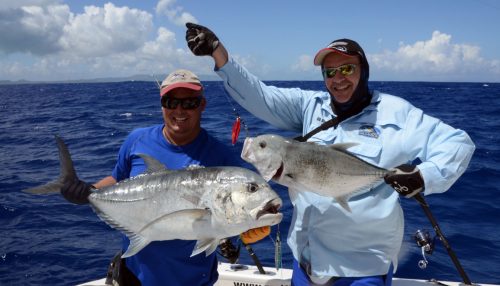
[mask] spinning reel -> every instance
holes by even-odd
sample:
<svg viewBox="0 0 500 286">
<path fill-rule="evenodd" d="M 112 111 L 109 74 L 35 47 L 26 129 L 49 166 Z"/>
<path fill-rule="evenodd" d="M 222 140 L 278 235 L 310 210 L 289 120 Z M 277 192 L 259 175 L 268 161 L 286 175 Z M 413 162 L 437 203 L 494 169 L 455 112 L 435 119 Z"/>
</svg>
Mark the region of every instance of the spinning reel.
<svg viewBox="0 0 500 286">
<path fill-rule="evenodd" d="M 422 255 L 423 259 L 418 262 L 418 264 L 419 268 L 424 269 L 426 268 L 429 262 L 426 258 L 426 254 L 431 255 L 434 249 L 436 237 L 432 238 L 427 230 L 419 230 L 421 229 L 417 230 L 413 237 L 416 243 L 420 248 L 421 246 Z"/>
</svg>

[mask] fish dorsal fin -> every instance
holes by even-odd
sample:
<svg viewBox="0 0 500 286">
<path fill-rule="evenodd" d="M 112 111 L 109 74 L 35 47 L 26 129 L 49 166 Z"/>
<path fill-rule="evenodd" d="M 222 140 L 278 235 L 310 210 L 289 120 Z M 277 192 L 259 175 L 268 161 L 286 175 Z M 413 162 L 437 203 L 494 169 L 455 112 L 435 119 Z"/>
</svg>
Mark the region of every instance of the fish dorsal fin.
<svg viewBox="0 0 500 286">
<path fill-rule="evenodd" d="M 186 170 L 190 171 L 195 170 L 206 168 L 203 166 L 195 164 L 192 164 L 190 165 L 187 167 L 186 166 Z"/>
<path fill-rule="evenodd" d="M 346 152 L 347 150 L 348 149 L 354 146 L 359 145 L 358 143 L 338 143 L 330 145 L 328 147 L 339 151 Z"/>
<path fill-rule="evenodd" d="M 145 161 L 147 168 L 144 174 L 150 174 L 158 172 L 162 172 L 169 171 L 163 164 L 154 158 L 148 155 L 144 154 L 136 154 L 139 156 Z"/>
<path fill-rule="evenodd" d="M 198 240 L 192 253 L 191 256 L 192 257 L 201 253 L 205 250 L 206 256 L 207 256 L 214 252 L 216 249 L 218 245 L 219 240 L 214 238 L 206 238 L 208 239 L 204 239 Z"/>
</svg>

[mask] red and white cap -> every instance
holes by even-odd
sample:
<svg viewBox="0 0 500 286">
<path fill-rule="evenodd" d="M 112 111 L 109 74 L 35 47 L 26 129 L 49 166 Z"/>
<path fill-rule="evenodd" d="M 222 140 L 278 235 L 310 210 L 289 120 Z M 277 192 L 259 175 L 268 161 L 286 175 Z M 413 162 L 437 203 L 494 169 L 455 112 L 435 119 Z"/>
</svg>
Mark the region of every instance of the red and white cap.
<svg viewBox="0 0 500 286">
<path fill-rule="evenodd" d="M 327 47 L 320 50 L 316 55 L 314 59 L 314 65 L 321 66 L 323 62 L 325 57 L 329 54 L 333 52 L 348 56 L 360 56 L 362 61 L 367 61 L 363 50 L 360 45 L 356 42 L 352 40 L 348 39 L 339 39 L 330 43 Z"/>
<path fill-rule="evenodd" d="M 170 91 L 176 88 L 185 88 L 193 90 L 198 91 L 202 90 L 202 85 L 199 79 L 195 74 L 187 70 L 181 69 L 173 72 L 168 75 L 163 81 L 160 88 L 160 96 L 164 96 Z"/>
</svg>

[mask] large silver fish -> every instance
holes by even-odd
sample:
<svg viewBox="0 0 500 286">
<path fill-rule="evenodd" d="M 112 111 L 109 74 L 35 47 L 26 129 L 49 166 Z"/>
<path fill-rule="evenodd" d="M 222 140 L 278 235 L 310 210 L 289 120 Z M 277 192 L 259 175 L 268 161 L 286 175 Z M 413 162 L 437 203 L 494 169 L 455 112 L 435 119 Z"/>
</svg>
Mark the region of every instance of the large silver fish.
<svg viewBox="0 0 500 286">
<path fill-rule="evenodd" d="M 312 143 L 303 143 L 293 140 L 289 140 L 277 135 L 261 135 L 259 136 L 246 138 L 241 155 L 244 160 L 254 165 L 260 173 L 267 181 L 271 180 L 295 190 L 304 190 L 324 196 L 332 197 L 345 209 L 350 212 L 351 210 L 347 202 L 349 198 L 356 194 L 368 190 L 376 184 L 381 182 L 384 176 L 388 171 L 363 161 L 345 150 L 357 144 L 351 143 L 327 145 L 320 145 Z"/>
<path fill-rule="evenodd" d="M 92 192 L 88 199 L 96 214 L 109 225 L 124 232 L 129 238 L 131 243 L 122 257 L 133 256 L 152 241 L 179 239 L 186 240 L 198 240 L 191 257 L 204 251 L 208 255 L 215 251 L 220 239 L 238 235 L 248 229 L 277 224 L 282 220 L 282 214 L 278 212 L 283 202 L 261 176 L 247 169 L 236 167 L 205 167 L 193 166 L 183 170 L 167 170 L 164 165 L 148 155 L 141 155 L 148 167 L 145 173 Z M 67 147 L 60 138 L 56 137 L 60 158 L 61 174 L 58 180 L 40 187 L 25 190 L 30 193 L 43 194 L 58 192 L 67 180 L 76 180 L 77 176 Z"/>
</svg>

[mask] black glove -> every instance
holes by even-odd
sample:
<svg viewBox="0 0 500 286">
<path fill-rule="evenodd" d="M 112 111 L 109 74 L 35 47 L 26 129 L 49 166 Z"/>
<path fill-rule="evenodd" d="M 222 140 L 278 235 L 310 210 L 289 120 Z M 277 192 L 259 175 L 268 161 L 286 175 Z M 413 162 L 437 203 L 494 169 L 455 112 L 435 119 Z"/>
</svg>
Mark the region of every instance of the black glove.
<svg viewBox="0 0 500 286">
<path fill-rule="evenodd" d="M 186 38 L 187 44 L 190 49 L 195 55 L 200 56 L 207 55 L 211 55 L 218 46 L 219 44 L 219 40 L 213 32 L 207 28 L 203 26 L 188 22 L 186 25 L 187 29 L 186 34 Z"/>
<path fill-rule="evenodd" d="M 90 203 L 89 202 L 87 197 L 91 194 L 91 190 L 96 188 L 91 184 L 87 183 L 78 179 L 72 181 L 67 181 L 61 189 L 61 193 L 66 200 L 72 203 L 81 205 Z"/>
<path fill-rule="evenodd" d="M 415 166 L 407 164 L 404 164 L 392 169 L 391 169 L 389 173 L 385 175 L 384 179 L 386 183 L 390 185 L 401 195 L 405 196 L 406 198 L 410 198 L 423 191 L 424 189 L 424 181 L 420 172 L 418 168 Z"/>
<path fill-rule="evenodd" d="M 220 252 L 219 254 L 227 259 L 231 263 L 229 264 L 234 264 L 238 261 L 240 252 L 240 247 L 239 243 L 237 249 L 233 244 L 229 238 L 224 238 L 226 239 L 222 239 L 219 243 Z"/>
</svg>

